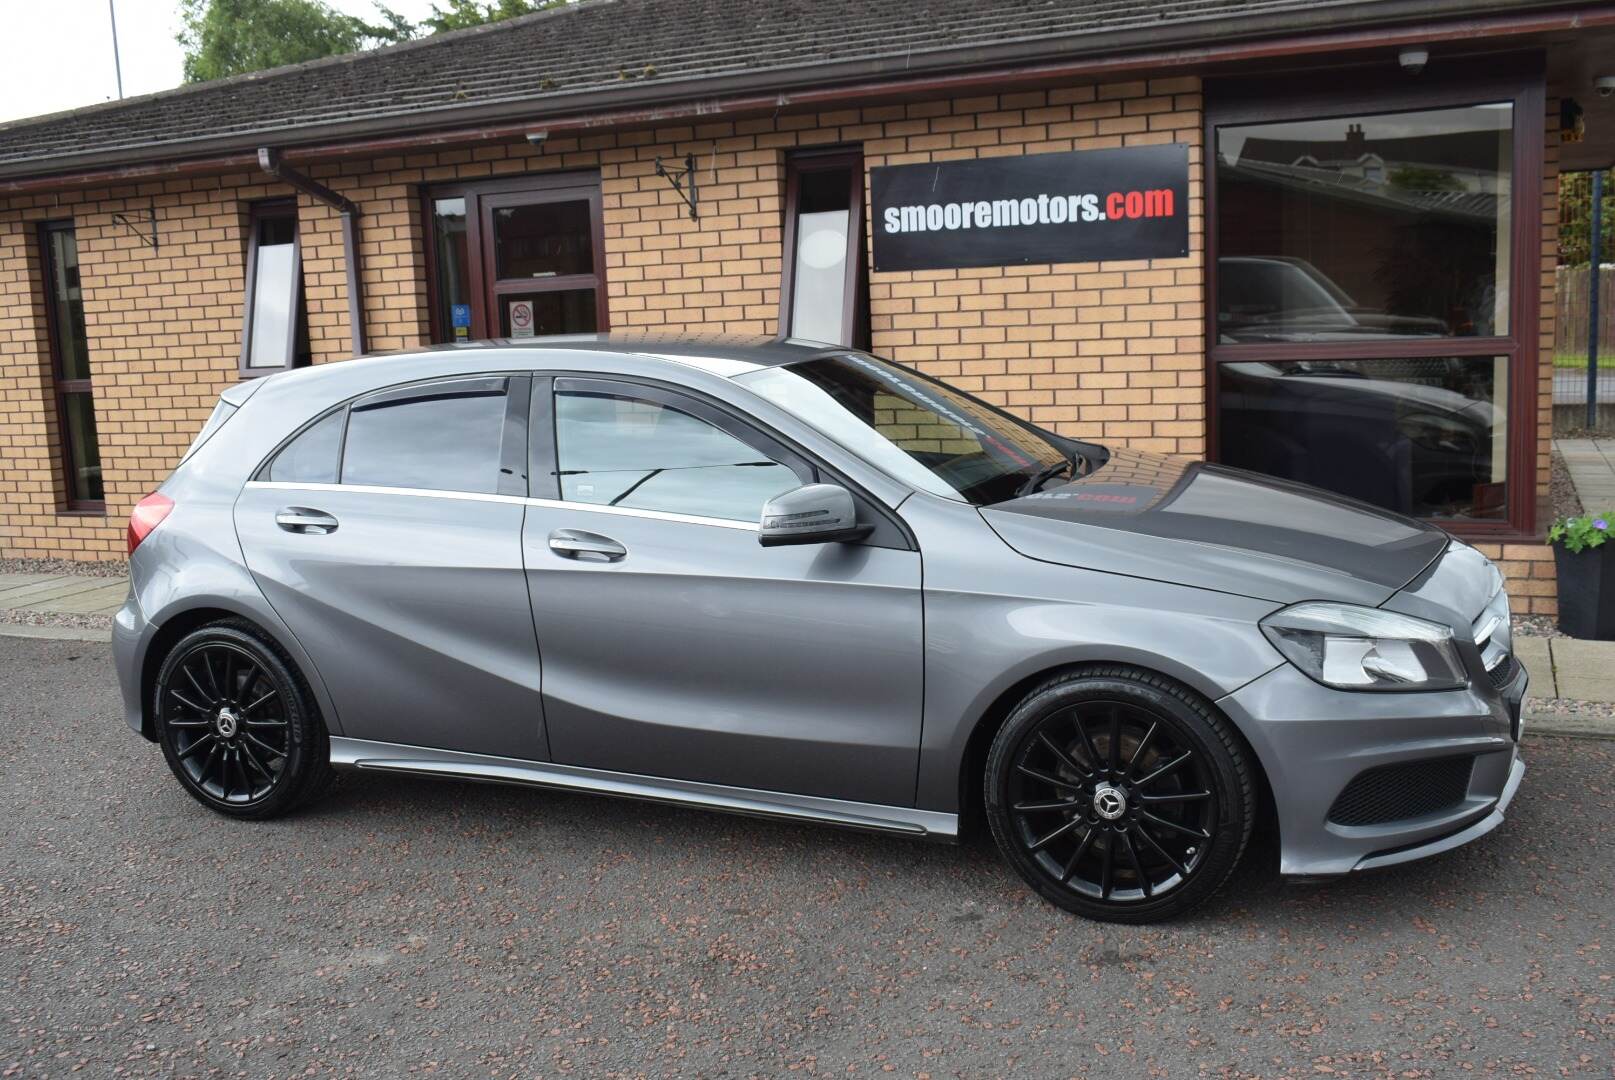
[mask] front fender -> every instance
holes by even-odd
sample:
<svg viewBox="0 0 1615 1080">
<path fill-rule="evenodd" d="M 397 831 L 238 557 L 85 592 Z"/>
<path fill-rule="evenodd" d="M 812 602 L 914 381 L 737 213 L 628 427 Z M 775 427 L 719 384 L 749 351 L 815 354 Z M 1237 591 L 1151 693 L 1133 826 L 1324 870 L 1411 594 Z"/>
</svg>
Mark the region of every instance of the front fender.
<svg viewBox="0 0 1615 1080">
<path fill-rule="evenodd" d="M 1258 621 L 1281 606 L 1277 602 L 1031 559 L 1010 548 L 971 507 L 915 496 L 901 510 L 919 537 L 924 561 L 925 685 L 916 806 L 959 813 L 960 779 L 976 728 L 1002 704 L 1046 672 L 1081 663 L 1122 663 L 1144 668 L 1181 682 L 1210 700 L 1221 698 L 1285 662 L 1260 631 Z"/>
</svg>

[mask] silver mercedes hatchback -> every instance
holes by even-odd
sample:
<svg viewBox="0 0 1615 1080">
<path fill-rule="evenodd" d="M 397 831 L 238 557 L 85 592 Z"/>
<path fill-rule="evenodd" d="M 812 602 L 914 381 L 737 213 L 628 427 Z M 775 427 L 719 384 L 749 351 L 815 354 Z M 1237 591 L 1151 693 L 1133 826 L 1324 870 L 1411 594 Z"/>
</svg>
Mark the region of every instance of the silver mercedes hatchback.
<svg viewBox="0 0 1615 1080">
<path fill-rule="evenodd" d="M 1492 563 L 1438 528 L 1307 487 L 1213 465 L 1073 441 L 867 353 L 809 343 L 550 339 L 443 348 L 319 367 L 232 386 L 172 477 L 135 509 L 129 525 L 131 596 L 115 620 L 114 649 L 129 726 L 157 744 L 183 788 L 213 811 L 252 820 L 283 813 L 319 794 L 338 767 L 516 783 L 951 840 L 979 814 L 1012 867 L 1051 903 L 1093 918 L 1142 923 L 1199 905 L 1230 876 L 1260 815 L 1276 820 L 1282 874 L 1314 878 L 1382 867 L 1446 851 L 1495 829 L 1521 781 L 1520 711 L 1527 675 L 1511 654 L 1508 599 Z"/>
</svg>

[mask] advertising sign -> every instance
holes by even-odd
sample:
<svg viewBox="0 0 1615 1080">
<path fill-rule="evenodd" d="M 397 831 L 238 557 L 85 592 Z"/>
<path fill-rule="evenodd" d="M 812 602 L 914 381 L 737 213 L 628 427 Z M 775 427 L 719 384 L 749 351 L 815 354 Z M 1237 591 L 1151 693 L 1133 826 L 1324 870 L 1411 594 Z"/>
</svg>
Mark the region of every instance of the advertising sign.
<svg viewBox="0 0 1615 1080">
<path fill-rule="evenodd" d="M 891 271 L 1182 257 L 1188 253 L 1188 148 L 1181 143 L 873 168 L 871 175 L 874 270 Z"/>
</svg>

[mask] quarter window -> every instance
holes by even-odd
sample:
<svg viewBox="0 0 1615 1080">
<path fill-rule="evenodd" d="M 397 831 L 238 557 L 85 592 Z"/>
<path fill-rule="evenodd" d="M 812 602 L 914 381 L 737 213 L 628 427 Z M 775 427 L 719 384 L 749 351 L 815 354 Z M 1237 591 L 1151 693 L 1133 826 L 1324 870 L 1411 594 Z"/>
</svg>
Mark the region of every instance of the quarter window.
<svg viewBox="0 0 1615 1080">
<path fill-rule="evenodd" d="M 85 317 L 74 228 L 71 222 L 47 222 L 42 227 L 43 266 L 46 280 L 47 316 L 60 430 L 67 507 L 76 510 L 102 510 L 105 500 L 95 419 Z"/>
<path fill-rule="evenodd" d="M 556 444 L 562 499 L 574 502 L 641 509 L 750 522 L 757 522 L 768 499 L 798 486 L 803 482 L 790 467 L 692 414 L 652 401 L 606 393 L 565 391 L 555 394 Z"/>
<path fill-rule="evenodd" d="M 481 379 L 445 385 L 441 389 L 414 388 L 405 396 L 394 390 L 355 403 L 350 410 L 341 467 L 341 483 L 346 484 L 484 493 L 498 493 L 507 398 L 505 379 Z"/>
<path fill-rule="evenodd" d="M 317 484 L 337 483 L 341 443 L 346 410 L 339 410 L 328 415 L 303 431 L 277 454 L 264 478 L 271 482 Z"/>
</svg>

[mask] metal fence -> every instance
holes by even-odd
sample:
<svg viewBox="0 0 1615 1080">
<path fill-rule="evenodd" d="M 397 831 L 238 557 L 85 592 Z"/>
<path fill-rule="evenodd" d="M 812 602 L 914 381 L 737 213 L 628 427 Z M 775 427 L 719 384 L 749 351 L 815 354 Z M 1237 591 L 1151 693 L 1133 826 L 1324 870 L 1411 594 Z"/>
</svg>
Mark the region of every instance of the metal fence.
<svg viewBox="0 0 1615 1080">
<path fill-rule="evenodd" d="M 1555 427 L 1561 430 L 1578 429 L 1586 425 L 1587 378 L 1590 295 L 1590 267 L 1557 267 L 1555 306 L 1556 316 L 1553 391 Z M 1599 277 L 1598 332 L 1600 359 L 1596 379 L 1597 427 L 1615 430 L 1615 265 L 1604 263 Z"/>
</svg>

